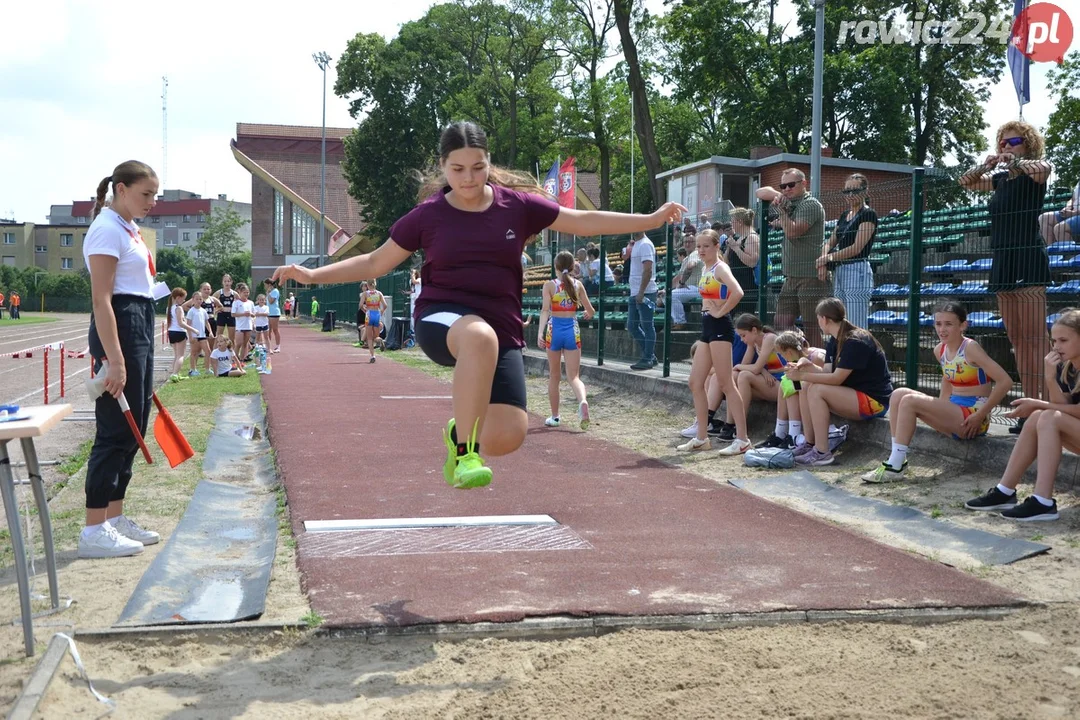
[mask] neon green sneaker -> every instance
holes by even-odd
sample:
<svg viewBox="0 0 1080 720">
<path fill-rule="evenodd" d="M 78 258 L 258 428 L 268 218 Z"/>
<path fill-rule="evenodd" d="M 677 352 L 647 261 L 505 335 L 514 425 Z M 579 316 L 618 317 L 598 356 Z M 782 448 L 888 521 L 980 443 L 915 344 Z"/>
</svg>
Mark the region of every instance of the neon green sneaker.
<svg viewBox="0 0 1080 720">
<path fill-rule="evenodd" d="M 444 442 L 447 448 L 448 454 L 444 467 L 444 479 L 450 486 L 461 489 L 481 487 L 489 485 L 492 479 L 492 470 L 485 466 L 481 457 L 470 449 L 475 446 L 477 422 L 474 426 L 472 435 L 467 442 L 468 452 L 462 456 L 457 456 L 457 448 L 451 438 L 451 433 L 455 426 L 455 420 L 451 417 L 443 434 Z"/>
</svg>

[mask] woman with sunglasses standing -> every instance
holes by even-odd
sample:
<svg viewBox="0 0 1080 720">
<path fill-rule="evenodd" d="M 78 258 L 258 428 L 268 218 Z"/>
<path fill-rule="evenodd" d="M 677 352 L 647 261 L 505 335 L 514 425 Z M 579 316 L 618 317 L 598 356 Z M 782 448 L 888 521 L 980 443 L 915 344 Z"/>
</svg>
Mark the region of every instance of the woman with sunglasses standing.
<svg viewBox="0 0 1080 720">
<path fill-rule="evenodd" d="M 845 304 L 848 319 L 857 327 L 867 327 L 873 286 L 873 272 L 868 259 L 875 240 L 878 221 L 877 215 L 867 202 L 868 179 L 860 173 L 854 173 L 846 179 L 842 192 L 849 207 L 840 217 L 817 262 L 819 273 L 823 271 L 834 271 L 834 294 Z"/>
<path fill-rule="evenodd" d="M 1045 323 L 1046 313 L 1046 288 L 1051 282 L 1048 253 L 1039 236 L 1038 219 L 1044 203 L 1047 183 L 1052 167 L 1044 158 L 1045 140 L 1034 126 L 1022 121 L 1009 121 L 997 130 L 998 154 L 989 155 L 982 164 L 965 173 L 958 182 L 966 189 L 994 192 L 988 203 L 991 225 L 990 232 L 992 263 L 989 287 L 996 295 L 1009 340 L 1012 346 L 1024 396 L 1037 399 L 1042 395 L 1041 359 L 1048 353 L 1048 340 Z"/>
</svg>

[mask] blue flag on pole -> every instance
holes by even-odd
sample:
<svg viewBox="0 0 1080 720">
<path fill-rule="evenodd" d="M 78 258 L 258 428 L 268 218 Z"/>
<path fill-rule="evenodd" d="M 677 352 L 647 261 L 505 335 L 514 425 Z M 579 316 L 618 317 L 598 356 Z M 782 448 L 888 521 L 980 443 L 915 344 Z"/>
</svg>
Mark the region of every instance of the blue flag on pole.
<svg viewBox="0 0 1080 720">
<path fill-rule="evenodd" d="M 1027 19 L 1024 13 L 1026 6 L 1026 0 L 1014 0 L 1014 19 L 1013 30 L 1007 50 L 1007 58 L 1020 107 L 1022 112 L 1023 105 L 1030 102 L 1030 59 L 1024 55 L 1016 45 L 1018 41 L 1026 46 L 1029 31 Z"/>
<path fill-rule="evenodd" d="M 558 193 L 558 184 L 559 164 L 556 160 L 551 167 L 543 183 L 543 189 L 553 197 L 557 197 Z"/>
</svg>

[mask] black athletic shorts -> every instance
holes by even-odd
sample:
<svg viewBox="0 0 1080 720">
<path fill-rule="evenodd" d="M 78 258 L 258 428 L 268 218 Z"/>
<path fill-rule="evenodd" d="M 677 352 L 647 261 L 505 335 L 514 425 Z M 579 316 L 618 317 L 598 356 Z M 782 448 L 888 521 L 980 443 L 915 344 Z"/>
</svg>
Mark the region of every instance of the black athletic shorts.
<svg viewBox="0 0 1080 720">
<path fill-rule="evenodd" d="M 168 340 L 170 344 L 175 344 L 187 341 L 188 337 L 187 333 L 183 331 L 173 331 L 169 330 L 168 333 Z"/>
<path fill-rule="evenodd" d="M 218 327 L 235 327 L 235 318 L 229 313 L 219 312 L 217 316 L 217 323 Z"/>
<path fill-rule="evenodd" d="M 416 342 L 428 357 L 438 364 L 451 367 L 457 363 L 447 346 L 447 335 L 451 325 L 465 315 L 479 315 L 476 311 L 462 305 L 444 303 L 426 307 L 417 317 Z M 504 404 L 527 410 L 526 385 L 522 352 L 520 348 L 500 348 L 490 395 L 490 404 Z"/>
<path fill-rule="evenodd" d="M 717 342 L 715 341 L 733 343 L 735 338 L 735 333 L 730 314 L 719 318 L 714 317 L 707 313 L 702 313 L 702 332 L 700 338 L 704 343 Z"/>
</svg>

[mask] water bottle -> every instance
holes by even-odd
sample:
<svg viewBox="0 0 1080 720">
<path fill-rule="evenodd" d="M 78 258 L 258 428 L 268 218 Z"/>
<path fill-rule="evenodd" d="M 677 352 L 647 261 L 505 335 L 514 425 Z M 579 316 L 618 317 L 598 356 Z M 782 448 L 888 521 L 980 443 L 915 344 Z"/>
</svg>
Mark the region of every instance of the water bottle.
<svg viewBox="0 0 1080 720">
<path fill-rule="evenodd" d="M 644 297 L 642 304 L 646 307 L 651 311 L 655 311 L 656 305 L 654 301 L 648 297 Z"/>
</svg>

